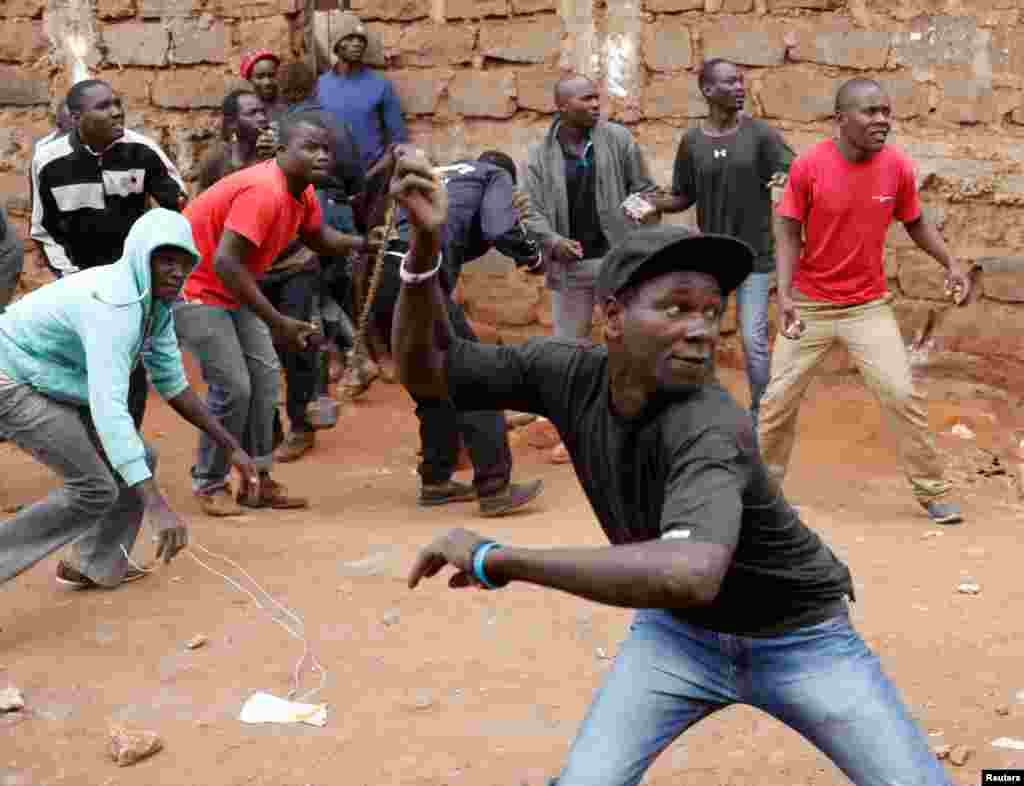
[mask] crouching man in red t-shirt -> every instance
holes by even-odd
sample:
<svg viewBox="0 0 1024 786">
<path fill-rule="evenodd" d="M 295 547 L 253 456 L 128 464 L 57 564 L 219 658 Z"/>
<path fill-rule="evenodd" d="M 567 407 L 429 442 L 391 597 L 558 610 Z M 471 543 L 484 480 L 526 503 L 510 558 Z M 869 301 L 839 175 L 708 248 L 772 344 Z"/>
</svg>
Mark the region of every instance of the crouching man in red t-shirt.
<svg viewBox="0 0 1024 786">
<path fill-rule="evenodd" d="M 759 437 L 763 459 L 779 483 L 784 477 L 794 445 L 799 404 L 822 358 L 836 341 L 844 343 L 862 376 L 882 404 L 890 428 L 895 432 L 912 491 L 935 524 L 954 524 L 963 520 L 958 506 L 947 499 L 951 488 L 929 433 L 923 397 L 913 384 L 907 352 L 889 301 L 882 257 L 888 227 L 894 219 L 902 221 L 914 243 L 947 269 L 946 286 L 958 306 L 968 301 L 971 287 L 970 268 L 952 258 L 936 228 L 923 217 L 911 161 L 905 154 L 884 143 L 891 127 L 891 101 L 879 83 L 859 77 L 845 83 L 835 97 L 839 139 L 823 141 L 795 160 L 781 204 L 777 210 L 778 302 L 782 331 L 773 353 L 770 382 L 762 402 Z"/>
<path fill-rule="evenodd" d="M 364 238 L 342 234 L 324 224 L 312 182 L 326 175 L 331 164 L 331 134 L 318 112 L 292 114 L 281 120 L 277 158 L 242 170 L 219 181 L 193 201 L 185 211 L 202 259 L 185 284 L 182 301 L 174 306 L 178 341 L 198 358 L 205 381 L 219 394 L 208 405 L 252 457 L 261 474 L 259 495 L 239 495 L 238 501 L 250 507 L 291 508 L 307 507 L 307 500 L 288 495 L 283 487 L 271 479 L 274 415 L 280 388 L 280 365 L 271 334 L 293 349 L 301 350 L 316 339 L 314 325 L 282 315 L 263 295 L 257 283 L 271 263 L 298 235 L 309 248 L 322 255 L 339 256 L 367 248 Z M 214 516 L 239 515 L 242 511 L 229 492 L 227 452 L 203 436 L 192 472 L 193 488 L 205 513 Z"/>
</svg>

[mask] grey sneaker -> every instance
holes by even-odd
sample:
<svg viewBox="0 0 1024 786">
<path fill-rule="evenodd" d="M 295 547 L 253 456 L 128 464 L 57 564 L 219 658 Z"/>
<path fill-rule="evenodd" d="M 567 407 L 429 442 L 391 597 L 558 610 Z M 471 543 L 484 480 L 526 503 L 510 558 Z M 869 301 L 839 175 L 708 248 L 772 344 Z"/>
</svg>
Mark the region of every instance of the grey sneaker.
<svg viewBox="0 0 1024 786">
<path fill-rule="evenodd" d="M 450 480 L 441 484 L 423 484 L 420 490 L 419 505 L 425 507 L 438 506 L 451 503 L 471 501 L 478 499 L 475 488 L 471 485 Z"/>
<path fill-rule="evenodd" d="M 929 518 L 933 523 L 941 525 L 954 525 L 962 523 L 963 517 L 959 506 L 953 503 L 945 502 L 938 500 L 934 500 L 929 502 L 920 502 L 926 511 Z"/>
<path fill-rule="evenodd" d="M 513 512 L 527 505 L 539 496 L 543 489 L 543 480 L 536 480 L 526 483 L 510 483 L 497 493 L 481 497 L 479 503 L 480 515 L 484 517 L 497 517 Z"/>
</svg>

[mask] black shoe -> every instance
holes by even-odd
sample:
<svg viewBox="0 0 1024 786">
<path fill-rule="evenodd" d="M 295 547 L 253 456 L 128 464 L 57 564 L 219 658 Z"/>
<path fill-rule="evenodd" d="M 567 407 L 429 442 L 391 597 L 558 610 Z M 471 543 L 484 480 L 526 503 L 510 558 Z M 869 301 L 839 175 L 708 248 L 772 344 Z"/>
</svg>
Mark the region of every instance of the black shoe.
<svg viewBox="0 0 1024 786">
<path fill-rule="evenodd" d="M 953 503 L 942 502 L 938 500 L 934 500 L 929 502 L 920 502 L 927 512 L 929 518 L 933 523 L 941 525 L 954 525 L 962 523 L 963 517 L 959 506 Z"/>
<path fill-rule="evenodd" d="M 480 497 L 479 507 L 481 516 L 488 517 L 497 517 L 513 512 L 525 506 L 537 498 L 543 490 L 543 480 L 536 480 L 526 483 L 510 483 L 496 494 Z"/>
<path fill-rule="evenodd" d="M 421 486 L 418 504 L 424 507 L 438 506 L 451 503 L 470 501 L 477 499 L 476 489 L 471 485 L 450 480 L 441 484 L 425 484 Z"/>
<path fill-rule="evenodd" d="M 65 561 L 61 560 L 57 565 L 56 578 L 58 584 L 78 590 L 100 588 L 105 587 L 68 565 Z M 133 567 L 129 567 L 121 581 L 122 584 L 138 580 L 146 576 L 146 571 Z"/>
</svg>

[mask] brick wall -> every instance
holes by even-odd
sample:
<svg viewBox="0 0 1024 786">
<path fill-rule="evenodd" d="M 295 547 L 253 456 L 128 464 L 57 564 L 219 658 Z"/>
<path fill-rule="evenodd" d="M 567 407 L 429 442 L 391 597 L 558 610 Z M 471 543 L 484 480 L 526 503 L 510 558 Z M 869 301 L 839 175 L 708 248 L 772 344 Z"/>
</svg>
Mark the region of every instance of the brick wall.
<svg viewBox="0 0 1024 786">
<path fill-rule="evenodd" d="M 685 0 L 357 0 L 354 4 L 382 40 L 389 74 L 398 87 L 416 139 L 442 161 L 500 146 L 522 162 L 529 146 L 541 138 L 552 120 L 551 87 L 560 70 L 577 70 L 595 77 L 602 84 L 612 118 L 628 124 L 646 151 L 659 183 L 668 186 L 678 139 L 707 112 L 696 83 L 696 72 L 704 58 L 725 57 L 746 67 L 749 110 L 777 125 L 799 152 L 832 132 L 830 116 L 836 87 L 854 75 L 875 76 L 890 89 L 898 118 L 893 141 L 915 157 L 927 209 L 958 256 L 984 262 L 977 303 L 947 315 L 940 267 L 912 245 L 901 226 L 892 228 L 886 271 L 908 342 L 933 309 L 941 313 L 934 341 L 915 357 L 918 369 L 929 376 L 968 380 L 1021 394 L 1024 389 L 1024 165 L 1024 9 L 1017 0 Z M 550 328 L 550 298 L 543 288 L 494 257 L 469 270 L 462 293 L 476 322 L 489 337 L 512 339 Z M 742 356 L 735 338 L 723 345 L 723 362 L 741 363 Z M 837 352 L 830 361 L 832 370 L 850 370 L 849 359 Z"/>
<path fill-rule="evenodd" d="M 935 343 L 916 360 L 928 373 L 1024 391 L 1024 115 L 1024 8 L 1015 0 L 580 0 L 351 0 L 378 40 L 370 50 L 398 87 L 414 138 L 443 161 L 499 146 L 522 162 L 529 146 L 542 137 L 552 119 L 551 86 L 560 71 L 581 71 L 600 80 L 612 118 L 629 124 L 647 153 L 658 180 L 667 186 L 678 138 L 706 112 L 696 85 L 696 70 L 704 57 L 723 56 L 747 67 L 749 111 L 771 119 L 799 151 L 832 132 L 829 115 L 836 85 L 858 73 L 880 78 L 893 95 L 898 120 L 893 141 L 908 150 L 918 163 L 924 201 L 957 255 L 986 262 L 977 303 L 942 318 Z M 189 176 L 216 130 L 212 111 L 237 72 L 239 52 L 259 46 L 299 54 L 305 26 L 302 0 L 94 0 L 6 0 L 0 6 L 0 191 L 23 222 L 30 141 L 48 130 L 47 104 L 64 92 L 76 67 L 110 79 L 126 97 L 130 123 L 157 138 Z M 488 259 L 467 271 L 463 294 L 477 323 L 489 337 L 512 339 L 550 326 L 550 299 L 536 281 L 522 278 L 501 259 Z M 894 227 L 886 267 L 903 328 L 909 339 L 931 309 L 944 310 L 940 270 Z M 723 348 L 723 361 L 739 362 L 734 340 Z M 30 263 L 27 279 L 33 285 L 41 274 Z M 71 34 L 90 39 L 84 51 Z M 848 367 L 838 354 L 832 368 Z"/>
<path fill-rule="evenodd" d="M 73 79 L 89 75 L 109 80 L 124 99 L 127 124 L 160 143 L 190 181 L 196 176 L 198 162 L 220 132 L 216 111 L 227 92 L 239 82 L 238 67 L 242 52 L 265 47 L 292 59 L 303 51 L 304 0 L 0 0 L 0 194 L 21 232 L 27 231 L 29 170 L 33 142 L 51 129 L 52 106 L 66 93 Z M 21 288 L 31 289 L 50 278 L 33 248 L 27 260 Z"/>
</svg>

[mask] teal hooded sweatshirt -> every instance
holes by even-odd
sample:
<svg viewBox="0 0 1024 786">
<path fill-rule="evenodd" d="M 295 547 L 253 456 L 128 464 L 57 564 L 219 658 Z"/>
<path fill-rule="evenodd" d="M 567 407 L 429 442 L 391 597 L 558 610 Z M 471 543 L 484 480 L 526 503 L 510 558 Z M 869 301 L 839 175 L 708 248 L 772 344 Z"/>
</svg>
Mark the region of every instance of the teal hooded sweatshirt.
<svg viewBox="0 0 1024 786">
<path fill-rule="evenodd" d="M 173 321 L 172 303 L 152 298 L 150 258 L 155 249 L 169 245 L 187 251 L 198 262 L 199 256 L 188 220 L 178 213 L 160 208 L 147 211 L 132 227 L 125 242 L 123 256 L 115 263 L 82 271 L 37 289 L 9 307 L 0 317 L 0 373 L 51 398 L 75 405 L 88 407 L 103 448 L 112 466 L 130 487 L 152 477 L 145 460 L 145 448 L 130 416 L 127 403 L 130 373 L 141 357 L 153 386 L 165 400 L 176 397 L 188 388 Z"/>
</svg>

